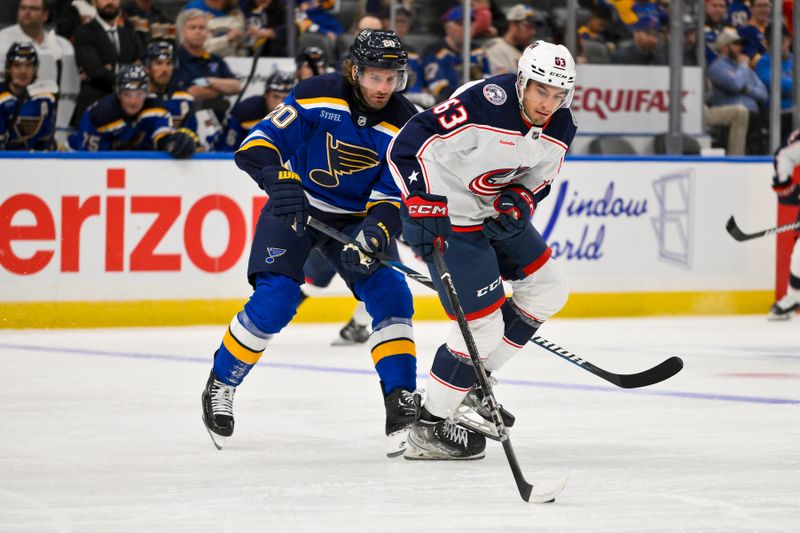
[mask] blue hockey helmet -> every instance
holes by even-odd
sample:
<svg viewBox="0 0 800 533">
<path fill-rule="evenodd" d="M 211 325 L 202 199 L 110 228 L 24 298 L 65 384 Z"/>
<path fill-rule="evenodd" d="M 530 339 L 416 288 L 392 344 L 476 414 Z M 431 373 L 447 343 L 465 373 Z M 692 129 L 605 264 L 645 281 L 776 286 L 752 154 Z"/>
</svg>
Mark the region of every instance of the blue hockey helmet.
<svg viewBox="0 0 800 533">
<path fill-rule="evenodd" d="M 265 92 L 272 91 L 287 93 L 291 91 L 295 84 L 294 74 L 291 72 L 287 72 L 278 70 L 274 72 L 266 79 Z"/>
<path fill-rule="evenodd" d="M 154 40 L 149 43 L 146 49 L 145 57 L 147 62 L 155 59 L 170 60 L 174 61 L 176 56 L 174 46 L 171 42 L 163 40 Z"/>
<path fill-rule="evenodd" d="M 22 62 L 27 62 L 32 63 L 37 67 L 39 63 L 38 54 L 33 44 L 29 43 L 16 42 L 9 47 L 6 55 L 5 70 L 7 71 L 12 64 Z"/>
<path fill-rule="evenodd" d="M 126 65 L 121 67 L 117 77 L 117 92 L 128 91 L 149 91 L 149 78 L 143 66 L 136 64 Z"/>
</svg>

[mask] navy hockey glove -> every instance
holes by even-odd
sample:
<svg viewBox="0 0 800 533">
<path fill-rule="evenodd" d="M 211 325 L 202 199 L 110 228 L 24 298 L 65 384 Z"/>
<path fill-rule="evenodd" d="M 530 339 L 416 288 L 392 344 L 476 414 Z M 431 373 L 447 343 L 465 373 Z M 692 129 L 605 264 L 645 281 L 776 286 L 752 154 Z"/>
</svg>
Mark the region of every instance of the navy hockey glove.
<svg viewBox="0 0 800 533">
<path fill-rule="evenodd" d="M 772 187 L 778 197 L 778 201 L 780 204 L 791 205 L 798 205 L 800 202 L 800 186 L 789 176 L 784 180 L 780 180 L 777 174 L 773 176 Z"/>
<path fill-rule="evenodd" d="M 412 249 L 419 257 L 428 262 L 432 262 L 434 250 L 437 248 L 443 251 L 446 246 L 446 242 L 452 233 L 451 225 L 448 213 L 447 197 L 421 192 L 409 195 L 401 206 L 401 214 L 403 225 L 402 233 L 405 240 Z"/>
<path fill-rule="evenodd" d="M 284 224 L 293 228 L 299 236 L 303 236 L 305 232 L 305 227 L 309 214 L 309 204 L 299 174 L 285 169 L 278 172 L 276 181 L 271 185 L 268 206 L 270 212 Z"/>
<path fill-rule="evenodd" d="M 164 151 L 174 158 L 179 159 L 186 159 L 191 157 L 196 152 L 198 141 L 196 134 L 190 130 L 184 128 L 180 128 L 166 138 L 164 145 Z"/>
<path fill-rule="evenodd" d="M 369 217 L 362 224 L 360 230 L 354 239 L 359 245 L 348 244 L 341 251 L 340 258 L 343 265 L 347 270 L 364 274 L 368 274 L 378 268 L 381 264 L 375 259 L 361 251 L 386 253 L 389 247 L 391 239 L 389 232 L 384 223 Z"/>
<path fill-rule="evenodd" d="M 520 185 L 514 185 L 503 190 L 494 203 L 495 210 L 500 214 L 495 218 L 485 218 L 482 231 L 490 240 L 504 240 L 515 236 L 522 232 L 530 223 L 530 219 L 535 209 L 535 203 L 532 192 Z"/>
</svg>

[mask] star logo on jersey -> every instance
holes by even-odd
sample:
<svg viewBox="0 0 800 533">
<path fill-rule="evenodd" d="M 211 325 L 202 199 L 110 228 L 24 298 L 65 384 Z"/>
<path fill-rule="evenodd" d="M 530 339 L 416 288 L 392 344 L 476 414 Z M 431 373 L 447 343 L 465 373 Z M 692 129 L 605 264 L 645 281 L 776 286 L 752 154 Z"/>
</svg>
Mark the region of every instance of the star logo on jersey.
<svg viewBox="0 0 800 533">
<path fill-rule="evenodd" d="M 505 168 L 493 170 L 484 173 L 473 179 L 469 184 L 469 189 L 477 195 L 484 196 L 493 196 L 499 193 L 502 189 L 523 177 L 530 167 L 521 166 L 514 169 Z"/>
<path fill-rule="evenodd" d="M 415 169 L 408 177 L 407 179 L 409 183 L 416 182 L 418 178 L 419 174 Z"/>
<path fill-rule="evenodd" d="M 285 254 L 286 250 L 281 248 L 271 247 L 267 247 L 267 256 L 265 260 L 266 264 L 273 264 L 275 261 L 275 259 Z"/>
<path fill-rule="evenodd" d="M 309 173 L 310 179 L 322 187 L 331 188 L 337 187 L 340 182 L 340 176 L 354 173 L 378 166 L 380 161 L 377 152 L 367 148 L 337 140 L 328 131 L 326 139 L 328 169 L 316 168 Z"/>
</svg>

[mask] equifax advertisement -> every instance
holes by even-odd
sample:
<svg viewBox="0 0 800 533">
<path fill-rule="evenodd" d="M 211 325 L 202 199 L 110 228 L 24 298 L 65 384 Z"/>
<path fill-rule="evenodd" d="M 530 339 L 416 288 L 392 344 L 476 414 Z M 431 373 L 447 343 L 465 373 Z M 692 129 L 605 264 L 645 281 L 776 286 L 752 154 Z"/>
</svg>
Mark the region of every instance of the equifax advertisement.
<svg viewBox="0 0 800 533">
<path fill-rule="evenodd" d="M 253 228 L 267 197 L 230 159 L 208 156 L 184 162 L 167 159 L 73 159 L 5 158 L 0 161 L 0 297 L 4 302 L 246 298 L 250 293 L 246 273 Z M 533 221 L 568 275 L 573 293 L 609 292 L 770 290 L 774 282 L 774 242 L 769 238 L 738 244 L 725 232 L 725 222 L 732 213 L 743 228 L 757 229 L 773 226 L 776 216 L 769 163 L 650 161 L 604 161 L 580 159 L 567 161 L 549 196 L 537 206 Z M 401 257 L 414 269 L 428 273 L 404 246 Z M 347 295 L 344 284 L 336 280 L 327 294 Z M 429 294 L 428 290 L 410 281 L 413 292 Z"/>
<path fill-rule="evenodd" d="M 581 134 L 609 133 L 628 134 L 658 134 L 667 132 L 669 128 L 670 82 L 670 67 L 662 66 L 589 65 L 577 65 L 575 92 L 571 107 L 576 116 Z M 699 67 L 684 67 L 682 77 L 681 111 L 682 130 L 689 135 L 702 135 L 702 73 Z"/>
</svg>

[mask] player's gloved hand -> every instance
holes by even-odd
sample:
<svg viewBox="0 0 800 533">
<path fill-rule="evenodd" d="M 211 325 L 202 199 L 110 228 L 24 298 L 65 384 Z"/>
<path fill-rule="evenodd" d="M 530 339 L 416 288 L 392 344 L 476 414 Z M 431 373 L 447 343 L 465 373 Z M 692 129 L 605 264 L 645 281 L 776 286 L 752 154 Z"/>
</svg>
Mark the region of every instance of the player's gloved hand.
<svg viewBox="0 0 800 533">
<path fill-rule="evenodd" d="M 196 151 L 198 143 L 197 135 L 192 131 L 185 128 L 180 128 L 166 138 L 164 145 L 164 151 L 174 158 L 179 159 L 186 159 L 191 157 Z"/>
<path fill-rule="evenodd" d="M 284 224 L 293 228 L 299 236 L 303 236 L 305 232 L 305 227 L 309 214 L 309 204 L 299 175 L 292 171 L 283 169 L 278 171 L 276 181 L 270 186 L 270 197 L 268 203 L 268 207 L 272 214 Z"/>
<path fill-rule="evenodd" d="M 434 250 L 438 248 L 443 251 L 452 232 L 446 197 L 422 192 L 410 194 L 401 205 L 401 214 L 403 225 L 402 233 L 405 240 L 416 254 L 425 261 L 432 262 Z"/>
<path fill-rule="evenodd" d="M 800 202 L 800 187 L 789 175 L 782 180 L 777 174 L 773 176 L 772 187 L 778 197 L 778 202 L 782 204 L 793 205 L 798 205 Z"/>
<path fill-rule="evenodd" d="M 496 217 L 491 217 L 484 220 L 482 232 L 491 240 L 504 240 L 515 236 L 522 232 L 530 223 L 530 219 L 535 209 L 535 203 L 532 192 L 520 185 L 513 185 L 503 190 L 494 203 L 495 210 L 500 214 Z"/>
<path fill-rule="evenodd" d="M 369 216 L 361 226 L 355 238 L 358 245 L 348 244 L 341 251 L 340 258 L 343 265 L 347 270 L 364 274 L 368 274 L 380 267 L 380 262 L 362 251 L 387 253 L 391 239 L 389 232 L 385 224 Z"/>
</svg>

